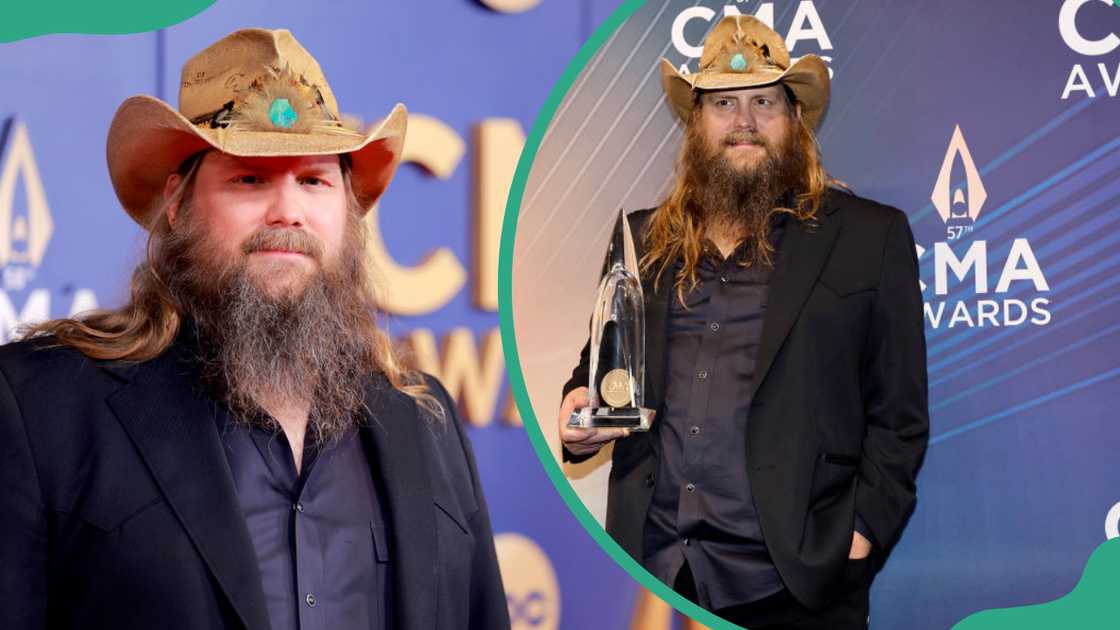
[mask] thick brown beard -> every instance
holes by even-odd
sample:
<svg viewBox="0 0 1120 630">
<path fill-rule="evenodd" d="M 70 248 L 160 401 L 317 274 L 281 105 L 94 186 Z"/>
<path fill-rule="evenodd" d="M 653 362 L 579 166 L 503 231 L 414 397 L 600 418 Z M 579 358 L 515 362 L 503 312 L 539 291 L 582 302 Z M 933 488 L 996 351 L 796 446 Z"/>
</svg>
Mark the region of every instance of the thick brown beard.
<svg viewBox="0 0 1120 630">
<path fill-rule="evenodd" d="M 785 137 L 777 148 L 759 133 L 738 132 L 723 138 L 718 146 L 710 147 L 704 136 L 697 116 L 687 127 L 681 173 L 686 189 L 695 192 L 690 204 L 700 210 L 705 225 L 717 226 L 738 234 L 748 242 L 747 264 L 768 260 L 763 250 L 769 239 L 775 208 L 790 204 L 792 198 L 804 188 L 805 158 L 798 143 L 799 121 L 793 120 Z M 766 148 L 766 156 L 749 170 L 739 171 L 724 154 L 727 140 L 755 142 Z"/>
<path fill-rule="evenodd" d="M 260 231 L 248 239 L 237 257 L 222 252 L 209 234 L 187 212 L 181 229 L 171 231 L 158 264 L 180 308 L 191 318 L 200 342 L 202 377 L 213 393 L 227 405 L 236 420 L 275 431 L 281 427 L 263 408 L 267 406 L 310 405 L 308 430 L 320 445 L 332 444 L 365 419 L 364 391 L 375 368 L 376 349 L 368 327 L 374 311 L 366 289 L 369 280 L 361 255 L 364 250 L 364 234 L 357 214 L 351 211 L 343 246 L 334 264 L 322 265 L 322 246 L 308 233 L 293 229 Z M 274 296 L 255 282 L 248 266 L 248 253 L 270 246 L 305 252 L 320 264 L 318 269 L 305 277 L 301 288 L 286 287 Z"/>
</svg>

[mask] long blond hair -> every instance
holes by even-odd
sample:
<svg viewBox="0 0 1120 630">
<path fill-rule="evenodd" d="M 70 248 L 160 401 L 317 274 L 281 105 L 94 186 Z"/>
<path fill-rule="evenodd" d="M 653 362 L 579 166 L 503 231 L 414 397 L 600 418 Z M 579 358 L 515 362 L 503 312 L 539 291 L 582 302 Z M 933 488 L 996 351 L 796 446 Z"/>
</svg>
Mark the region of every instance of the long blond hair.
<svg viewBox="0 0 1120 630">
<path fill-rule="evenodd" d="M 644 238 L 644 253 L 640 265 L 642 275 L 653 274 L 655 288 L 660 283 L 662 276 L 679 258 L 682 264 L 674 279 L 674 286 L 679 300 L 684 304 L 684 295 L 699 285 L 698 267 L 703 250 L 703 242 L 708 226 L 704 210 L 697 201 L 700 197 L 696 182 L 685 175 L 689 136 L 699 134 L 699 120 L 702 101 L 698 98 L 686 126 L 686 140 L 682 145 L 676 164 L 676 178 L 673 188 L 652 214 Z M 793 117 L 795 125 L 793 133 L 801 159 L 800 187 L 793 195 L 791 207 L 776 207 L 749 235 L 755 262 L 772 267 L 773 246 L 770 242 L 767 226 L 774 215 L 786 214 L 811 227 L 816 223 L 824 195 L 830 186 L 843 184 L 829 175 L 823 167 L 816 138 L 801 117 Z"/>
<path fill-rule="evenodd" d="M 118 308 L 94 310 L 74 317 L 55 319 L 24 328 L 20 337 L 43 339 L 45 347 L 70 346 L 91 359 L 142 363 L 159 356 L 175 341 L 184 320 L 185 305 L 179 303 L 162 274 L 173 272 L 161 259 L 164 244 L 172 228 L 168 210 L 174 206 L 185 210 L 191 198 L 204 151 L 186 160 L 176 172 L 183 178 L 170 195 L 160 201 L 147 240 L 144 260 L 137 265 L 132 273 L 128 301 Z M 369 282 L 355 288 L 369 305 L 370 317 L 359 324 L 371 347 L 371 371 L 382 373 L 394 387 L 413 398 L 432 415 L 442 419 L 445 411 L 432 395 L 420 372 L 401 361 L 390 336 L 378 325 L 377 318 L 380 314 L 374 288 Z M 352 190 L 349 157 L 342 155 L 340 161 L 354 229 L 360 231 L 361 246 L 358 251 L 364 252 L 365 232 L 360 217 L 362 209 Z"/>
</svg>

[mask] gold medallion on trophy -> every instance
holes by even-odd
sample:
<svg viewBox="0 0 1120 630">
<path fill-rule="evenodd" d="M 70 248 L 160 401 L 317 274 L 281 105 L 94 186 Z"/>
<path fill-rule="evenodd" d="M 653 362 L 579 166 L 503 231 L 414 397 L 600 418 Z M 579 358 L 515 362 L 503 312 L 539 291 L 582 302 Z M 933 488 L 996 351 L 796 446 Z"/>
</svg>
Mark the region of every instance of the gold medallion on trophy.
<svg viewBox="0 0 1120 630">
<path fill-rule="evenodd" d="M 617 368 L 608 372 L 603 378 L 600 385 L 600 394 L 602 399 L 612 407 L 622 407 L 631 404 L 631 380 L 628 370 Z"/>
</svg>

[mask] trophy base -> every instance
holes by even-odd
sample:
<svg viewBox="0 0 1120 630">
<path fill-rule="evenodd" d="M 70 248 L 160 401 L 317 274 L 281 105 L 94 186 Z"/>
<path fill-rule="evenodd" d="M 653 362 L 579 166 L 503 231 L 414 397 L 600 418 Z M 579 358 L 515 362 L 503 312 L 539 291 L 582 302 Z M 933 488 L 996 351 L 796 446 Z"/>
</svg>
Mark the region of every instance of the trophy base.
<svg viewBox="0 0 1120 630">
<path fill-rule="evenodd" d="M 651 409 L 632 407 L 615 408 L 607 407 L 592 408 L 586 407 L 572 411 L 567 423 L 568 427 L 589 428 L 627 428 L 633 431 L 648 431 L 655 413 Z"/>
</svg>

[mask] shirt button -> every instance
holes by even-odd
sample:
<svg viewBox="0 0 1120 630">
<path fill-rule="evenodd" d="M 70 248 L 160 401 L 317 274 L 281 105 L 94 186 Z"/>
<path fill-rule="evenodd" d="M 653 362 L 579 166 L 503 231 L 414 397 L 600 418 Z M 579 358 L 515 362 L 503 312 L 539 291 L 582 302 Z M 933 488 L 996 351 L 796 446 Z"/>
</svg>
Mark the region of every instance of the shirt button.
<svg viewBox="0 0 1120 630">
<path fill-rule="evenodd" d="M 696 426 L 692 426 L 689 430 L 689 433 L 694 436 L 699 434 L 700 432 L 700 427 Z"/>
<path fill-rule="evenodd" d="M 292 505 L 292 509 L 300 513 L 304 513 L 304 508 L 301 503 L 298 502 Z"/>
<path fill-rule="evenodd" d="M 720 326 L 720 324 L 716 322 L 710 323 L 710 327 L 711 331 L 715 332 L 719 330 Z"/>
<path fill-rule="evenodd" d="M 720 277 L 720 279 L 721 283 L 726 284 L 727 282 L 728 281 L 726 275 Z"/>
<path fill-rule="evenodd" d="M 684 538 L 683 541 L 682 541 L 685 546 L 689 546 L 690 545 L 690 541 L 688 538 Z"/>
<path fill-rule="evenodd" d="M 305 601 L 309 607 L 315 607 L 317 603 L 317 597 L 312 593 L 308 593 L 305 598 Z"/>
<path fill-rule="evenodd" d="M 695 485 L 691 483 L 688 483 L 685 488 L 687 492 L 692 493 L 695 489 Z"/>
<path fill-rule="evenodd" d="M 708 372 L 705 370 L 700 370 L 697 374 L 697 378 L 700 380 L 704 380 L 708 377 Z"/>
</svg>

